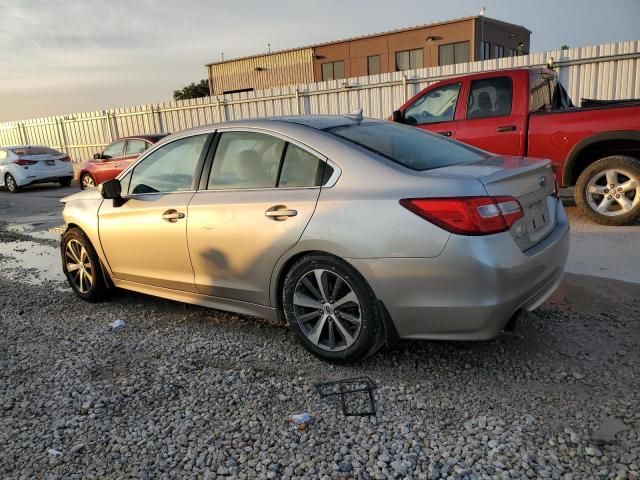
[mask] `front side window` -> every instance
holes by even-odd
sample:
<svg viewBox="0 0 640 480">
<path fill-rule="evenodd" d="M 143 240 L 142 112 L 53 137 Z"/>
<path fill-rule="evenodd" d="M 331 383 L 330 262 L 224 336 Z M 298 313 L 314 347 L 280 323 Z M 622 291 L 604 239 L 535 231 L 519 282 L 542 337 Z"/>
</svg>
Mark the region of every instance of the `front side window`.
<svg viewBox="0 0 640 480">
<path fill-rule="evenodd" d="M 147 143 L 143 140 L 139 139 L 131 139 L 127 141 L 125 156 L 139 155 L 145 151 Z"/>
<path fill-rule="evenodd" d="M 206 133 L 176 140 L 161 147 L 151 153 L 135 166 L 131 177 L 129 190 L 130 194 L 165 193 L 191 190 L 195 174 L 202 150 L 207 138 Z"/>
<path fill-rule="evenodd" d="M 467 119 L 473 119 L 511 115 L 512 101 L 512 81 L 510 77 L 494 77 L 480 80 L 474 80 L 471 84 L 467 107 Z"/>
<path fill-rule="evenodd" d="M 422 48 L 416 49 L 396 52 L 396 71 L 401 71 L 413 69 L 423 68 L 423 50 Z"/>
<path fill-rule="evenodd" d="M 284 140 L 261 133 L 251 132 L 228 132 L 222 133 L 216 149 L 208 185 L 208 189 L 238 189 L 275 188 L 277 183 L 278 171 L 285 144 Z"/>
<path fill-rule="evenodd" d="M 463 144 L 426 131 L 405 125 L 388 122 L 365 122 L 358 124 L 353 124 L 331 128 L 326 131 L 413 170 L 421 171 L 458 164 L 470 163 L 487 158 L 489 154 Z"/>
<path fill-rule="evenodd" d="M 125 141 L 118 141 L 106 147 L 102 154 L 102 158 L 107 159 L 123 157 L 124 151 Z"/>
<path fill-rule="evenodd" d="M 448 121 L 452 121 L 454 118 L 456 105 L 461 85 L 460 83 L 454 83 L 437 88 L 425 94 L 406 109 L 404 115 L 406 123 L 412 125 L 420 125 Z"/>
<path fill-rule="evenodd" d="M 330 62 L 322 64 L 322 81 L 336 80 L 345 78 L 345 74 L 344 61 L 338 61 L 334 62 Z"/>
<path fill-rule="evenodd" d="M 465 63 L 470 61 L 470 45 L 468 41 L 464 42 L 460 42 L 442 45 L 439 46 L 439 66 L 447 65 L 459 63 Z"/>
</svg>

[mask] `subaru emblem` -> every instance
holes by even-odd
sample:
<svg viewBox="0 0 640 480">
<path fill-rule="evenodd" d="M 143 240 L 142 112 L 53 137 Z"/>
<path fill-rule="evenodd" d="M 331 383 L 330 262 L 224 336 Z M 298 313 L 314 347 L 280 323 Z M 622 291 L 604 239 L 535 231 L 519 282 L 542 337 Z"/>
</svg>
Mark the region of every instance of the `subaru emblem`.
<svg viewBox="0 0 640 480">
<path fill-rule="evenodd" d="M 539 181 L 539 185 L 542 187 L 546 186 L 547 182 L 547 180 L 545 176 L 543 175 L 541 175 L 538 180 Z"/>
</svg>

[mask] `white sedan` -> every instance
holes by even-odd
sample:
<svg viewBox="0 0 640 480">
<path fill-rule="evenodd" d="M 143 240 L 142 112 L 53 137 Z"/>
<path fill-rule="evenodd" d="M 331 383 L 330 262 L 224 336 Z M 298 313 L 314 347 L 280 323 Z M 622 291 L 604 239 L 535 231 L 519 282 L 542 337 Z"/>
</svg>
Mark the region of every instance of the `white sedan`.
<svg viewBox="0 0 640 480">
<path fill-rule="evenodd" d="M 15 193 L 22 187 L 37 183 L 57 182 L 62 186 L 69 186 L 74 176 L 74 172 L 70 157 L 63 153 L 46 146 L 25 145 L 23 146 L 16 146 L 0 147 L 0 186 L 5 186 L 10 192 Z"/>
</svg>

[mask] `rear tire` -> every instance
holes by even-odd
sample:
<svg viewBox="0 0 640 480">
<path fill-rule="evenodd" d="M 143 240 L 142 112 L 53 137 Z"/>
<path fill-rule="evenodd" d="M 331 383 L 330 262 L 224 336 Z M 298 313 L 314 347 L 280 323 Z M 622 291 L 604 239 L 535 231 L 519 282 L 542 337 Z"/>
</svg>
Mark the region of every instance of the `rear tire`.
<svg viewBox="0 0 640 480">
<path fill-rule="evenodd" d="M 79 228 L 71 228 L 65 232 L 62 239 L 61 248 L 63 271 L 71 287 L 77 296 L 83 300 L 93 303 L 102 300 L 107 296 L 108 290 L 100 261 L 91 243 L 84 233 Z"/>
<path fill-rule="evenodd" d="M 70 186 L 72 181 L 72 177 L 64 177 L 66 178 L 61 178 L 58 183 L 62 186 L 60 187 L 68 187 Z"/>
<path fill-rule="evenodd" d="M 640 161 L 632 157 L 620 155 L 616 155 L 603 158 L 593 163 L 581 173 L 576 184 L 574 195 L 577 207 L 582 215 L 598 224 L 613 226 L 621 226 L 633 224 L 640 219 Z"/>
<path fill-rule="evenodd" d="M 292 266 L 285 277 L 281 294 L 284 315 L 291 330 L 295 332 L 302 345 L 313 354 L 327 361 L 338 363 L 345 363 L 360 360 L 379 348 L 379 335 L 383 334 L 381 313 L 376 297 L 366 281 L 354 267 L 339 259 L 327 255 L 316 254 L 303 257 Z"/>
<path fill-rule="evenodd" d="M 7 173 L 5 176 L 5 185 L 7 189 L 10 193 L 18 193 L 20 189 L 20 188 L 15 180 L 15 179 L 11 174 Z"/>
<path fill-rule="evenodd" d="M 80 186 L 81 190 L 84 190 L 88 188 L 92 188 L 96 186 L 96 185 L 95 181 L 91 175 L 87 173 L 83 173 L 80 177 Z"/>
</svg>

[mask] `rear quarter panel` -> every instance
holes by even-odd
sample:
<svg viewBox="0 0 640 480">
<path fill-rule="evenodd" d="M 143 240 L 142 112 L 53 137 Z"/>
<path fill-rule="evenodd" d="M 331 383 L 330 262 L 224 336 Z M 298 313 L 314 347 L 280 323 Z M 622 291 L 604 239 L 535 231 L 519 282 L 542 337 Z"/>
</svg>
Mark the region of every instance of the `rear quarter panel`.
<svg viewBox="0 0 640 480">
<path fill-rule="evenodd" d="M 556 175 L 558 182 L 562 185 L 562 173 L 565 161 L 580 142 L 587 139 L 591 136 L 605 132 L 622 131 L 635 131 L 640 132 L 640 106 L 618 106 L 611 107 L 580 109 L 578 108 L 564 111 L 531 113 L 529 120 L 528 156 L 551 159 L 556 169 Z"/>
</svg>

